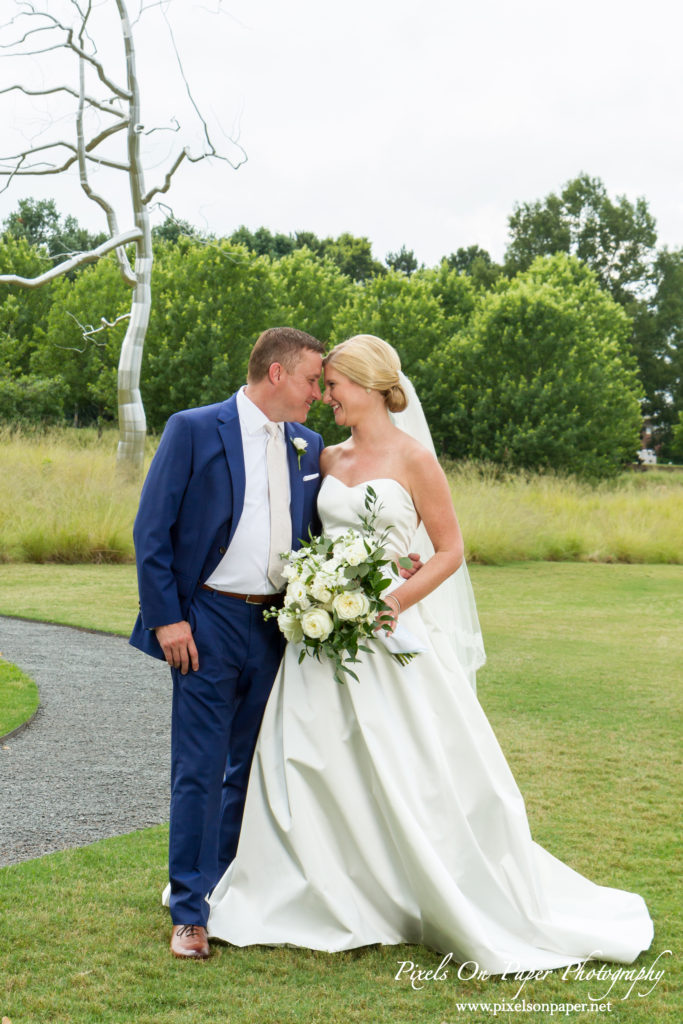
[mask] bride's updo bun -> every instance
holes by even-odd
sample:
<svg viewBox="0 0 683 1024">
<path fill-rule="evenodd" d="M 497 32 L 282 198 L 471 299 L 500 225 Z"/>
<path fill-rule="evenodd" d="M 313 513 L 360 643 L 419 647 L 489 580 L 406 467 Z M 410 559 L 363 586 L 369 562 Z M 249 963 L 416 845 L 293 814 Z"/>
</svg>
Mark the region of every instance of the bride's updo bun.
<svg viewBox="0 0 683 1024">
<path fill-rule="evenodd" d="M 394 413 L 402 412 L 407 406 L 408 400 L 399 378 L 401 370 L 400 358 L 391 345 L 379 338 L 369 334 L 359 334 L 333 347 L 324 360 L 324 364 L 333 365 L 339 372 L 367 390 L 375 390 L 381 393 L 388 411 Z"/>
<path fill-rule="evenodd" d="M 390 388 L 384 395 L 385 403 L 389 411 L 393 413 L 398 413 L 404 411 L 408 405 L 408 400 L 402 385 L 399 383 Z"/>
</svg>

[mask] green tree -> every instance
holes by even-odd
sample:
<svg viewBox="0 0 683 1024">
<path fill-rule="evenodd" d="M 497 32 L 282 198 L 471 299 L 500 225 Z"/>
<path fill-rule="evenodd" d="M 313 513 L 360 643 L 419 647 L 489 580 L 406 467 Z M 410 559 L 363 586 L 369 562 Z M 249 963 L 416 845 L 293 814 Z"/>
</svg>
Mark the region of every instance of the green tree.
<svg viewBox="0 0 683 1024">
<path fill-rule="evenodd" d="M 51 286 L 47 285 L 39 289 L 19 290 L 0 283 L 0 366 L 5 376 L 14 377 L 29 375 L 32 353 L 44 336 L 52 295 Z M 46 256 L 40 252 L 25 239 L 6 234 L 0 241 L 0 274 L 15 273 L 29 278 L 38 275 L 46 269 Z"/>
<path fill-rule="evenodd" d="M 418 268 L 418 262 L 412 249 L 408 250 L 403 245 L 399 251 L 395 252 L 388 252 L 385 259 L 386 264 L 389 268 L 403 273 L 410 277 Z"/>
<path fill-rule="evenodd" d="M 394 346 L 400 356 L 403 369 L 421 396 L 432 386 L 431 377 L 424 372 L 431 353 L 467 324 L 475 304 L 475 292 L 471 280 L 449 268 L 444 260 L 439 267 L 418 271 L 409 278 L 393 270 L 354 288 L 346 304 L 335 317 L 332 338 L 337 342 L 357 333 L 369 333 L 379 336 Z M 323 435 L 328 439 L 328 432 L 323 430 Z"/>
<path fill-rule="evenodd" d="M 131 294 L 121 278 L 114 256 L 108 256 L 79 273 L 73 281 L 66 277 L 59 279 L 52 284 L 53 299 L 44 340 L 35 348 L 31 361 L 31 372 L 45 379 L 61 377 L 63 389 L 63 404 L 74 425 L 83 425 L 104 420 L 115 421 L 118 413 L 116 379 L 120 348 L 127 324 L 127 318 L 113 324 L 120 316 L 129 315 Z M 103 317 L 114 327 L 102 322 Z"/>
<path fill-rule="evenodd" d="M 643 413 L 650 417 L 658 444 L 665 446 L 671 439 L 671 426 L 680 406 L 680 367 L 676 370 L 677 358 L 672 350 L 680 351 L 680 337 L 683 332 L 683 302 L 680 298 L 681 275 L 677 256 L 664 250 L 657 253 L 655 222 L 643 197 L 632 203 L 623 196 L 611 200 L 601 180 L 582 174 L 565 186 L 560 195 L 550 194 L 544 201 L 518 205 L 510 219 L 511 240 L 506 255 L 506 269 L 511 274 L 528 267 L 537 255 L 548 255 L 559 251 L 575 255 L 595 272 L 600 283 L 624 309 L 632 322 L 631 347 L 637 359 L 639 376 L 645 393 Z"/>
<path fill-rule="evenodd" d="M 608 476 L 636 454 L 641 419 L 635 362 L 629 351 L 630 324 L 624 312 L 599 286 L 594 274 L 576 259 L 559 254 L 551 258 L 537 258 L 529 270 L 481 295 L 469 326 L 432 353 L 424 368 L 424 405 L 438 447 L 451 456 L 487 460 L 510 467 L 545 468 L 592 477 Z"/>
<path fill-rule="evenodd" d="M 601 179 L 582 174 L 566 184 L 559 196 L 551 193 L 542 201 L 517 204 L 509 220 L 510 241 L 505 258 L 505 269 L 510 275 L 526 270 L 537 256 L 563 252 L 577 257 L 593 270 L 602 286 L 623 306 L 648 288 L 655 253 L 656 237 L 655 221 L 648 209 L 645 199 L 639 197 L 633 204 L 623 195 L 611 200 Z"/>
<path fill-rule="evenodd" d="M 410 278 L 391 269 L 385 275 L 375 277 L 353 290 L 346 304 L 334 317 L 333 340 L 339 341 L 358 333 L 374 334 L 384 339 L 397 349 L 406 373 L 415 378 L 420 363 L 436 345 L 443 341 L 446 330 L 444 312 L 431 282 L 418 272 Z"/>
<path fill-rule="evenodd" d="M 673 424 L 671 441 L 669 447 L 669 454 L 674 461 L 683 464 L 683 416 L 679 413 L 677 421 Z"/>
<path fill-rule="evenodd" d="M 322 241 L 322 253 L 332 259 L 342 272 L 354 281 L 363 282 L 385 272 L 384 266 L 373 258 L 371 242 L 365 237 L 357 237 L 347 233 L 343 233 L 335 239 L 329 238 Z"/>
<path fill-rule="evenodd" d="M 312 252 L 318 255 L 322 256 L 324 252 L 325 243 L 312 232 L 308 231 L 299 231 L 295 233 L 296 248 L 307 248 Z"/>
<path fill-rule="evenodd" d="M 355 281 L 362 282 L 378 274 L 384 273 L 386 268 L 372 257 L 372 246 L 367 238 L 354 236 L 349 233 L 343 233 L 336 238 L 328 237 L 320 240 L 313 232 L 300 231 L 293 235 L 271 232 L 268 228 L 262 227 L 253 232 L 243 225 L 230 235 L 230 242 L 237 245 L 242 245 L 258 255 L 267 256 L 273 260 L 278 260 L 302 248 L 306 248 L 321 258 L 328 257 L 339 269 L 345 275 Z"/>
<path fill-rule="evenodd" d="M 655 443 L 664 459 L 673 453 L 673 426 L 683 412 L 683 249 L 671 251 L 665 248 L 658 253 L 654 266 L 655 291 L 644 311 L 639 311 L 641 319 L 635 332 L 636 343 L 641 347 L 636 351 L 646 389 L 645 414 L 649 415 L 655 425 Z"/>
<path fill-rule="evenodd" d="M 92 234 L 80 226 L 76 218 L 70 215 L 63 217 L 59 214 L 54 199 L 38 200 L 27 198 L 19 201 L 17 210 L 6 218 L 3 225 L 6 234 L 18 239 L 25 238 L 34 247 L 44 247 L 49 255 L 60 262 L 59 257 L 65 257 L 71 253 L 89 250 L 102 243 L 108 237 L 105 233 Z"/>
<path fill-rule="evenodd" d="M 274 259 L 278 259 L 293 252 L 298 246 L 296 239 L 290 235 L 279 233 L 272 233 L 268 228 L 261 227 L 252 233 L 246 226 L 242 225 L 230 235 L 229 241 L 235 245 L 242 245 L 258 255 L 264 255 Z"/>
<path fill-rule="evenodd" d="M 199 230 L 187 221 L 183 219 L 178 219 L 171 215 L 168 215 L 161 225 L 157 225 L 152 228 L 152 238 L 154 243 L 163 242 L 167 242 L 176 243 L 181 236 L 193 238 L 200 238 L 205 237 Z"/>
<path fill-rule="evenodd" d="M 472 245 L 466 248 L 460 248 L 445 258 L 448 267 L 470 277 L 477 288 L 491 288 L 502 272 L 502 267 L 494 262 L 488 251 L 477 245 Z"/>
<path fill-rule="evenodd" d="M 63 418 L 64 386 L 61 377 L 47 379 L 28 374 L 16 376 L 8 375 L 0 366 L 0 419 L 14 424 L 21 423 L 57 423 Z"/>
<path fill-rule="evenodd" d="M 332 333 L 334 318 L 338 310 L 354 292 L 354 286 L 329 257 L 319 258 L 306 247 L 294 251 L 273 264 L 271 276 L 273 315 L 277 324 L 290 325 L 307 332 L 323 341 L 329 339 Z"/>
<path fill-rule="evenodd" d="M 329 257 L 318 257 L 307 248 L 301 248 L 273 263 L 271 272 L 273 311 L 273 324 L 290 325 L 307 332 L 325 343 L 332 337 L 334 320 L 337 313 L 358 287 L 351 282 Z M 312 408 L 307 421 L 307 425 L 323 434 L 328 444 L 346 437 L 346 432 L 336 427 L 328 409 L 317 402 Z"/>
<path fill-rule="evenodd" d="M 153 280 L 155 299 L 146 341 L 141 384 L 151 430 L 160 430 L 170 414 L 180 409 L 223 400 L 245 382 L 249 353 L 259 333 L 274 322 L 272 265 L 270 260 L 224 240 L 208 243 L 181 236 L 177 243 L 160 246 L 157 250 Z"/>
<path fill-rule="evenodd" d="M 419 270 L 409 278 L 402 273 L 391 270 L 382 276 L 374 278 L 352 291 L 346 305 L 339 310 L 334 322 L 333 337 L 337 342 L 355 333 L 371 333 L 383 338 L 397 349 L 405 372 L 420 387 L 422 365 L 431 353 L 468 322 L 475 304 L 475 293 L 471 280 L 449 268 L 444 260 L 439 267 Z"/>
<path fill-rule="evenodd" d="M 438 267 L 420 270 L 416 276 L 416 284 L 421 284 L 427 287 L 432 295 L 438 302 L 444 318 L 443 327 L 443 335 L 438 344 L 464 327 L 469 321 L 476 304 L 476 282 L 470 277 L 450 267 L 446 260 L 442 260 Z"/>
</svg>

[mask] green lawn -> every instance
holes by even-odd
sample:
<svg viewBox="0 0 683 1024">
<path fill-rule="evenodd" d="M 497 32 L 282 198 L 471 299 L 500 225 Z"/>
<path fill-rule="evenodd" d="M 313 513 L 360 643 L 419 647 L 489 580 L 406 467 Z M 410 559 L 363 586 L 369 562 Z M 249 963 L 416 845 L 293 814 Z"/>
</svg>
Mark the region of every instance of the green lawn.
<svg viewBox="0 0 683 1024">
<path fill-rule="evenodd" d="M 480 676 L 479 694 L 524 794 L 535 839 L 597 882 L 641 892 L 655 920 L 655 943 L 634 967 L 665 971 L 651 993 L 652 982 L 638 984 L 626 999 L 630 981 L 615 983 L 609 1013 L 570 1012 L 569 1019 L 647 1024 L 678 1024 L 683 1017 L 680 962 L 681 941 L 679 832 L 683 570 L 680 566 L 527 563 L 504 567 L 472 567 L 489 659 Z M 464 981 L 450 964 L 448 978 L 414 991 L 406 980 L 394 981 L 399 961 L 411 960 L 424 969 L 437 968 L 442 957 L 421 947 L 374 947 L 336 956 L 290 949 L 239 949 L 218 945 L 207 964 L 176 963 L 166 951 L 170 924 L 159 898 L 165 880 L 167 828 L 163 826 L 0 870 L 0 966 L 4 986 L 0 1009 L 14 1024 L 181 1024 L 347 1024 L 428 1024 L 551 1019 L 549 1010 L 526 1013 L 484 1009 L 482 1005 L 512 1001 L 521 983 L 511 980 Z M 0 610 L 126 632 L 135 613 L 134 576 L 128 566 L 1 566 Z M 520 995 L 530 1003 L 586 1003 L 609 986 L 560 973 L 527 984 Z M 460 1011 L 457 1004 L 470 1001 L 480 1008 Z M 568 1019 L 558 1010 L 552 1019 Z"/>
<path fill-rule="evenodd" d="M 5 736 L 30 719 L 38 707 L 39 699 L 36 683 L 14 665 L 3 660 L 0 650 L 0 737 Z"/>
<path fill-rule="evenodd" d="M 136 574 L 135 565 L 68 565 L 7 563 L 0 565 L 0 614 L 16 616 L 122 634 L 130 633 L 138 608 Z"/>
</svg>

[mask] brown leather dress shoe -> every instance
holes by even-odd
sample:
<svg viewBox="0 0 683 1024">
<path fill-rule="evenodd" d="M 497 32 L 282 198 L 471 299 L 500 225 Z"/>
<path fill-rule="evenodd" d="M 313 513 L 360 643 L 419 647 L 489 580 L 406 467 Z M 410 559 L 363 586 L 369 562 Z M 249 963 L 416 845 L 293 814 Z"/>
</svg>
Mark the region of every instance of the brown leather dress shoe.
<svg viewBox="0 0 683 1024">
<path fill-rule="evenodd" d="M 179 958 L 204 959 L 208 958 L 210 954 L 206 928 L 196 925 L 173 925 L 170 947 L 172 954 Z"/>
</svg>

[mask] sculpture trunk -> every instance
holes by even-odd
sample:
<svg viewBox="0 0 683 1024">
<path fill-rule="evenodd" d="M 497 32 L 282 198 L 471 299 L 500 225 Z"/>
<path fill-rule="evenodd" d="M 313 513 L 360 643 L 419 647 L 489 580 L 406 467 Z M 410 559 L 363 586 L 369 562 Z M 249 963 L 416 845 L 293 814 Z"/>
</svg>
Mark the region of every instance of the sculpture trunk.
<svg viewBox="0 0 683 1024">
<path fill-rule="evenodd" d="M 146 432 L 146 419 L 140 391 L 140 374 L 143 350 L 151 309 L 151 274 L 153 261 L 150 242 L 148 255 L 138 255 L 134 264 L 138 281 L 134 289 L 130 320 L 122 345 L 118 369 L 118 397 L 119 439 L 117 453 L 117 466 L 137 477 L 142 472 L 144 460 Z M 144 239 L 139 248 L 144 247 Z M 146 233 L 149 237 L 149 227 Z"/>
<path fill-rule="evenodd" d="M 131 26 L 124 0 L 116 0 L 122 27 L 127 73 L 127 82 L 130 95 L 128 128 L 127 135 L 131 200 L 136 226 L 143 234 L 136 244 L 135 275 L 136 280 L 131 308 L 131 317 L 121 349 L 118 371 L 119 442 L 117 452 L 117 467 L 132 476 L 139 476 L 143 470 L 146 433 L 146 419 L 140 391 L 140 376 L 143 350 L 151 309 L 151 279 L 153 259 L 151 231 L 147 207 L 143 200 L 145 190 L 140 148 L 141 107 Z"/>
</svg>

